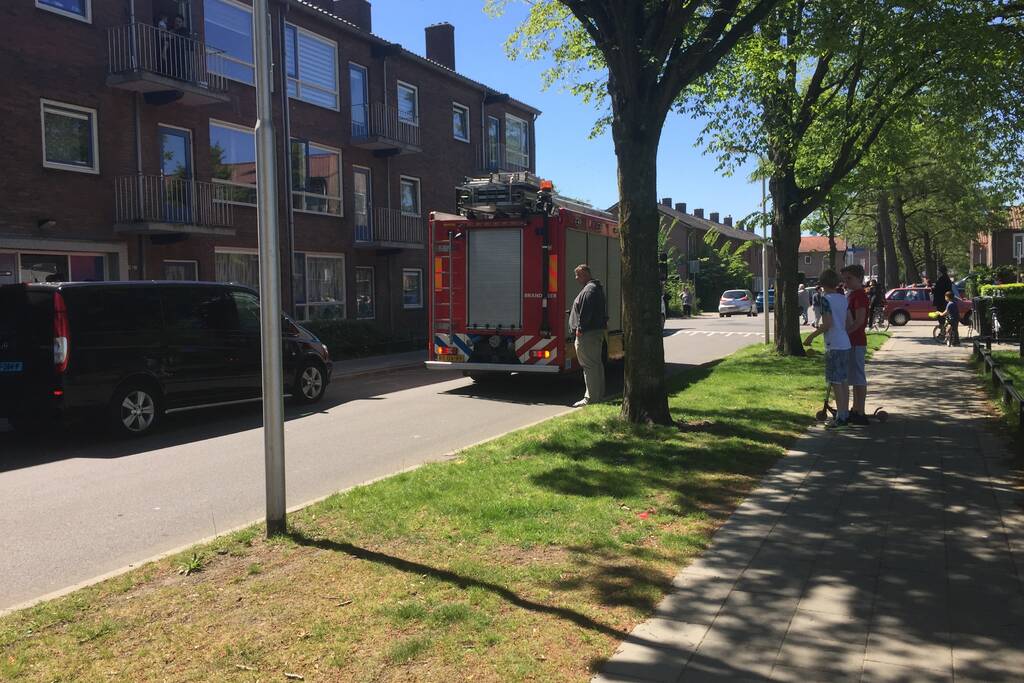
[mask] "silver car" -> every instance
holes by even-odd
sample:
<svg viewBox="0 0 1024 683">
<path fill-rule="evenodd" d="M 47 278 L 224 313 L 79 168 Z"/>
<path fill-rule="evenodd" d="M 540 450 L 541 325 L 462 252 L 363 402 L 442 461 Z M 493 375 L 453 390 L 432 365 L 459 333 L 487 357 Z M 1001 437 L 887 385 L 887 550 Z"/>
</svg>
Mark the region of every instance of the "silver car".
<svg viewBox="0 0 1024 683">
<path fill-rule="evenodd" d="M 744 314 L 748 316 L 756 316 L 757 312 L 755 298 L 751 291 L 743 289 L 726 290 L 720 298 L 719 309 L 719 313 L 720 317 L 729 317 L 736 314 Z"/>
</svg>

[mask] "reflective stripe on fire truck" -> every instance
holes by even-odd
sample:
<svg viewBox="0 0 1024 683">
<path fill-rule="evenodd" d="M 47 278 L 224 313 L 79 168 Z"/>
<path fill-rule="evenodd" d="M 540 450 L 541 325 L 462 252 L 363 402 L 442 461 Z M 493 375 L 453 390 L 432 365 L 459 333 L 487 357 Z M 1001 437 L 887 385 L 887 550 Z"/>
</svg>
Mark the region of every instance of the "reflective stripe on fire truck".
<svg viewBox="0 0 1024 683">
<path fill-rule="evenodd" d="M 459 334 L 453 334 L 449 335 L 443 334 L 439 334 L 435 336 L 435 345 L 444 347 L 455 346 L 468 358 L 472 355 L 472 346 L 478 337 L 469 335 Z"/>
<path fill-rule="evenodd" d="M 527 335 L 517 338 L 516 347 L 520 362 L 526 364 L 547 364 L 557 357 L 557 339 L 553 337 L 547 338 Z M 548 358 L 530 358 L 533 351 L 551 350 L 551 356 Z"/>
</svg>

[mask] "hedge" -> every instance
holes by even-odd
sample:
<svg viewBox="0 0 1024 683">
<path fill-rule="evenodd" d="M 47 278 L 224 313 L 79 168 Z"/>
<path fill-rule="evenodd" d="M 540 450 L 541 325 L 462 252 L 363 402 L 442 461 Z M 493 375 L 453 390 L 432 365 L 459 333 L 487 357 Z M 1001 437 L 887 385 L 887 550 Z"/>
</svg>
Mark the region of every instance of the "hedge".
<svg viewBox="0 0 1024 683">
<path fill-rule="evenodd" d="M 1024 298 L 1024 283 L 1010 283 L 1012 284 L 992 285 L 981 285 L 980 292 L 982 296 L 1006 297 L 1017 298 Z"/>
<path fill-rule="evenodd" d="M 1010 337 L 1015 339 L 1019 338 L 1022 322 L 1024 322 L 1024 298 L 1008 298 L 993 299 L 993 303 L 1000 326 L 998 334 L 1000 338 Z"/>
<path fill-rule="evenodd" d="M 421 335 L 408 334 L 391 335 L 378 328 L 375 324 L 367 321 L 347 320 L 317 320 L 300 323 L 302 326 L 314 334 L 328 347 L 331 358 L 335 360 L 414 350 L 425 347 L 425 338 Z"/>
</svg>

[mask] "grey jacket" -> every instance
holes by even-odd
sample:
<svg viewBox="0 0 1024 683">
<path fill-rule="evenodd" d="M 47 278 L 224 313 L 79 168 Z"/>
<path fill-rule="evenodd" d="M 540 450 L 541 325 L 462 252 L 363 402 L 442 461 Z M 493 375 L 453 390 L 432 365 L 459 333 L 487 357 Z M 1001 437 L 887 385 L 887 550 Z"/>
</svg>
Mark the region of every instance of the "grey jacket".
<svg viewBox="0 0 1024 683">
<path fill-rule="evenodd" d="M 599 280 L 591 279 L 583 288 L 574 300 L 570 314 L 569 321 L 570 332 L 574 334 L 578 330 L 585 332 L 596 330 L 603 330 L 607 328 L 607 321 L 605 295 Z"/>
</svg>

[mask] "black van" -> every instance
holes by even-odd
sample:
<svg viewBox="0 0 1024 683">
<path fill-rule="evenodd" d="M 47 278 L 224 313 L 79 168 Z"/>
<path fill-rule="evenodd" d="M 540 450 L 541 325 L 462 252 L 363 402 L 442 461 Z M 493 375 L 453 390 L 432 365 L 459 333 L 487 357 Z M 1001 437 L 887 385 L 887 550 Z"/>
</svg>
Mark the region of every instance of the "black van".
<svg viewBox="0 0 1024 683">
<path fill-rule="evenodd" d="M 190 282 L 79 282 L 0 286 L 0 417 L 7 417 L 16 428 L 56 418 L 92 413 L 102 416 L 115 430 L 127 435 L 140 435 L 154 430 L 165 413 L 260 399 L 261 371 L 259 301 L 255 291 L 238 285 Z M 310 404 L 323 398 L 333 369 L 327 348 L 311 333 L 285 316 L 283 320 L 284 384 L 292 399 Z"/>
</svg>

